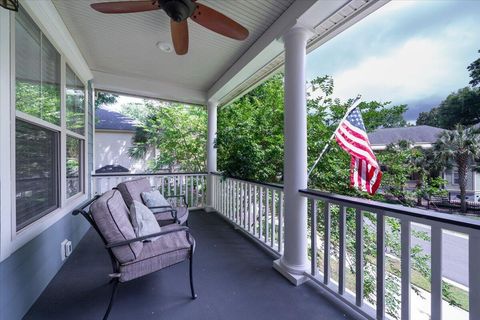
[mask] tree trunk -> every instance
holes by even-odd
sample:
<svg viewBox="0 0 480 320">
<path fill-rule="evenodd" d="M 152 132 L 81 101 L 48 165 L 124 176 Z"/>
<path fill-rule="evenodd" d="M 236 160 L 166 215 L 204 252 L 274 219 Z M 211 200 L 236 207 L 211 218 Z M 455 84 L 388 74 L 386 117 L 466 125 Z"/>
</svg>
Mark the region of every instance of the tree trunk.
<svg viewBox="0 0 480 320">
<path fill-rule="evenodd" d="M 458 167 L 459 179 L 460 194 L 461 204 L 461 212 L 466 214 L 467 210 L 466 195 L 466 184 L 467 180 L 466 177 L 468 160 L 464 157 L 460 157 L 457 162 Z"/>
</svg>

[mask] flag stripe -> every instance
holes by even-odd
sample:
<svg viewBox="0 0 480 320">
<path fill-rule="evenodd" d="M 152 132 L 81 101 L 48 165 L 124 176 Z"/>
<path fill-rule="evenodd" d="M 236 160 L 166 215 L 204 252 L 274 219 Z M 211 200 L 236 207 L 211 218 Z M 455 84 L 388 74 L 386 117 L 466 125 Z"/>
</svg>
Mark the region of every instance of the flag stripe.
<svg viewBox="0 0 480 320">
<path fill-rule="evenodd" d="M 359 129 L 353 125 L 347 120 L 344 120 L 346 121 L 342 124 L 344 127 L 348 127 L 353 132 L 352 134 L 365 141 L 368 141 L 368 135 L 364 132 Z"/>
<path fill-rule="evenodd" d="M 365 151 L 370 155 L 370 157 L 376 161 L 376 158 L 368 143 L 368 141 L 362 140 L 359 138 L 355 136 L 350 132 L 348 127 L 346 127 L 342 126 L 340 129 L 340 133 L 343 135 L 344 139 L 352 145 Z"/>
<path fill-rule="evenodd" d="M 371 158 L 370 154 L 363 149 L 361 149 L 353 145 L 348 143 L 342 135 L 337 135 L 336 138 L 338 139 L 336 139 L 339 144 L 344 150 L 352 155 L 356 156 L 358 158 L 363 159 L 367 161 L 372 164 L 376 164 L 376 160 Z"/>
</svg>

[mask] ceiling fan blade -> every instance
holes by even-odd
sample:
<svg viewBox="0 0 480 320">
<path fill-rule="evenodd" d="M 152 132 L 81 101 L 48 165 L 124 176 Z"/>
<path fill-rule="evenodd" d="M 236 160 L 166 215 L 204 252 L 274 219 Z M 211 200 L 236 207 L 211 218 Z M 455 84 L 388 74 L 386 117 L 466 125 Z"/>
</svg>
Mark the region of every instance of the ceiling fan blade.
<svg viewBox="0 0 480 320">
<path fill-rule="evenodd" d="M 228 17 L 213 9 L 202 4 L 196 3 L 196 9 L 190 18 L 194 21 L 203 26 L 215 32 L 228 37 L 238 40 L 244 40 L 249 36 L 249 31 L 244 27 Z"/>
<path fill-rule="evenodd" d="M 180 22 L 176 22 L 173 20 L 171 20 L 171 31 L 172 41 L 177 55 L 185 55 L 188 51 L 189 41 L 188 24 L 186 20 Z"/>
<path fill-rule="evenodd" d="M 109 14 L 131 13 L 149 11 L 156 10 L 160 9 L 160 7 L 157 0 L 148 0 L 144 1 L 127 1 L 109 2 L 95 3 L 90 6 L 95 10 L 102 13 Z"/>
</svg>

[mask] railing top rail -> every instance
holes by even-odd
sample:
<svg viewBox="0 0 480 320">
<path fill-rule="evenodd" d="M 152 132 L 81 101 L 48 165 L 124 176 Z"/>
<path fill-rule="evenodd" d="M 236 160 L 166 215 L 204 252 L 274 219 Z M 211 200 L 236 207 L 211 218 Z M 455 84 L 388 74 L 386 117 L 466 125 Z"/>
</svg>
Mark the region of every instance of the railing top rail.
<svg viewBox="0 0 480 320">
<path fill-rule="evenodd" d="M 372 212 L 378 211 L 393 212 L 399 214 L 438 222 L 473 229 L 480 230 L 480 220 L 470 219 L 466 217 L 438 212 L 434 212 L 422 209 L 406 207 L 404 206 L 379 202 L 371 200 L 340 195 L 309 189 L 303 189 L 298 191 L 305 196 L 335 202 L 340 202 L 352 205 L 352 207 L 361 206 L 372 210 Z"/>
<path fill-rule="evenodd" d="M 135 176 L 165 176 L 186 175 L 205 175 L 208 173 L 206 172 L 167 172 L 165 173 L 102 173 L 92 174 L 92 177 L 101 177 L 130 176 L 134 177 Z"/>
<path fill-rule="evenodd" d="M 230 179 L 246 182 L 255 184 L 268 187 L 273 188 L 280 190 L 283 190 L 283 185 L 274 183 L 263 182 L 255 180 L 242 178 L 227 176 L 221 173 L 217 172 L 211 172 L 211 174 L 218 176 L 224 177 Z"/>
</svg>

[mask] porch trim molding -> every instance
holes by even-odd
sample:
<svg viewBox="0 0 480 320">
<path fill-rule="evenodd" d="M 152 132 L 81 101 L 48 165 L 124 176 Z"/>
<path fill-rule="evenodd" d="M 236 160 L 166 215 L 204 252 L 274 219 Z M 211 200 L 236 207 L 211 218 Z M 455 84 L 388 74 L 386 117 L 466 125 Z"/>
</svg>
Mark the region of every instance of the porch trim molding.
<svg viewBox="0 0 480 320">
<path fill-rule="evenodd" d="M 10 64 L 10 12 L 6 10 L 0 9 L 0 102 L 0 150 L 4 150 L 0 155 L 0 262 L 4 260 L 8 255 L 10 240 L 8 237 L 10 235 L 11 217 L 11 184 L 9 183 L 11 174 L 11 160 L 9 151 L 10 149 L 10 137 L 11 125 L 10 121 L 11 115 L 11 107 Z"/>
</svg>

